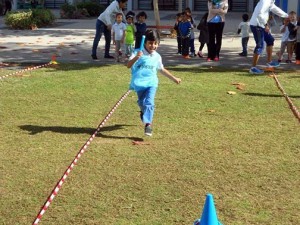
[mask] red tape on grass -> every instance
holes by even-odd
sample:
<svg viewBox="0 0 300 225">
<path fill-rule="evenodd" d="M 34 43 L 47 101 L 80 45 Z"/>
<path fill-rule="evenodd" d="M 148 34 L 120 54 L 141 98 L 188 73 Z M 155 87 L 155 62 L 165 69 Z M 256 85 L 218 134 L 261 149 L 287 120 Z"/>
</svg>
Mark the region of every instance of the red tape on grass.
<svg viewBox="0 0 300 225">
<path fill-rule="evenodd" d="M 110 117 L 116 109 L 121 103 L 129 94 L 132 90 L 128 90 L 118 101 L 112 108 L 110 111 L 98 126 L 94 133 L 93 133 L 87 141 L 81 148 L 80 150 L 63 175 L 52 191 L 46 202 L 45 202 L 37 216 L 33 223 L 33 225 L 35 225 L 39 223 L 43 215 L 48 208 L 62 186 L 67 177 L 74 167 L 79 159 L 93 140 L 96 136 L 105 123 Z"/>
</svg>

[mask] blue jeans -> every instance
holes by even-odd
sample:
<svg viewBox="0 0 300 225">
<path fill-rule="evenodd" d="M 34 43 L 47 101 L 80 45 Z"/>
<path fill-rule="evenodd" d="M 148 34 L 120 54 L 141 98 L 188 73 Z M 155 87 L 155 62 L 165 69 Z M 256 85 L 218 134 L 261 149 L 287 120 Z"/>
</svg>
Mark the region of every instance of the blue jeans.
<svg viewBox="0 0 300 225">
<path fill-rule="evenodd" d="M 104 33 L 105 39 L 105 52 L 104 56 L 106 57 L 109 56 L 110 45 L 111 41 L 111 30 L 108 30 L 107 27 L 101 20 L 97 19 L 96 26 L 96 32 L 93 43 L 92 51 L 92 55 L 95 56 L 97 55 L 97 48 L 102 35 L 102 33 Z"/>
<path fill-rule="evenodd" d="M 155 106 L 155 105 L 154 101 L 156 92 L 157 91 L 157 87 L 149 87 L 137 92 L 138 99 L 137 102 L 143 114 L 143 118 L 142 119 L 144 124 L 148 123 L 152 124 Z"/>
<path fill-rule="evenodd" d="M 253 34 L 256 44 L 256 46 L 254 50 L 254 53 L 261 55 L 262 52 L 264 48 L 264 42 L 266 42 L 267 46 L 273 46 L 274 44 L 274 37 L 270 34 L 272 33 L 267 33 L 264 28 L 256 26 L 250 25 L 251 30 Z"/>
<path fill-rule="evenodd" d="M 247 50 L 248 46 L 249 37 L 246 37 L 242 38 L 242 43 L 243 53 L 247 54 Z"/>
</svg>

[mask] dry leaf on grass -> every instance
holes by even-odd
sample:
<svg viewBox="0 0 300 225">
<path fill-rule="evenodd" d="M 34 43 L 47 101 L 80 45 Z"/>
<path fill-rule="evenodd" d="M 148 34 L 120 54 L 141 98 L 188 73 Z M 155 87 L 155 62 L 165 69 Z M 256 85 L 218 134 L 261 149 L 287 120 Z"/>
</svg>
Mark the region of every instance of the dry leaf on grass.
<svg viewBox="0 0 300 225">
<path fill-rule="evenodd" d="M 227 94 L 231 95 L 235 95 L 237 93 L 233 91 L 227 91 Z"/>
<path fill-rule="evenodd" d="M 214 109 L 210 109 L 205 112 L 215 112 L 215 110 Z"/>
<path fill-rule="evenodd" d="M 149 143 L 142 141 L 132 141 L 132 144 L 135 145 L 151 145 Z"/>
</svg>

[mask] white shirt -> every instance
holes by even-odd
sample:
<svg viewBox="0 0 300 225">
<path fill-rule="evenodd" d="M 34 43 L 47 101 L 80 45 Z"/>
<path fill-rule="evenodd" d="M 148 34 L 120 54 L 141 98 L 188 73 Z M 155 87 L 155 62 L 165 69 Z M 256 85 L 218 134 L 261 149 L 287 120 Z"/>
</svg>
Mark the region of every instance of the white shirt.
<svg viewBox="0 0 300 225">
<path fill-rule="evenodd" d="M 114 1 L 104 10 L 106 11 L 102 12 L 98 18 L 98 19 L 102 21 L 106 26 L 111 25 L 115 22 L 116 14 L 118 13 L 122 13 L 124 19 L 125 17 L 122 10 L 119 6 L 119 5 L 118 1 Z"/>
<path fill-rule="evenodd" d="M 288 17 L 288 14 L 275 5 L 274 0 L 260 0 L 257 4 L 250 20 L 250 25 L 257 26 L 264 28 L 265 28 L 265 24 L 267 24 L 269 17 L 269 13 L 270 11 L 277 15 L 281 17 L 286 18 Z"/>
<path fill-rule="evenodd" d="M 289 33 L 288 26 L 282 25 L 280 27 L 280 31 L 285 27 L 285 31 L 283 32 L 280 33 L 282 33 L 281 42 L 285 42 L 289 40 L 288 39 Z"/>
<path fill-rule="evenodd" d="M 123 39 L 124 37 L 124 33 L 126 29 L 126 25 L 122 22 L 118 24 L 119 23 L 115 22 L 112 27 L 112 30 L 115 36 L 114 36 L 116 41 L 119 41 Z"/>
<path fill-rule="evenodd" d="M 241 22 L 238 27 L 239 30 L 240 28 L 241 32 L 241 36 L 242 38 L 249 37 L 250 27 L 250 23 L 248 22 Z"/>
</svg>

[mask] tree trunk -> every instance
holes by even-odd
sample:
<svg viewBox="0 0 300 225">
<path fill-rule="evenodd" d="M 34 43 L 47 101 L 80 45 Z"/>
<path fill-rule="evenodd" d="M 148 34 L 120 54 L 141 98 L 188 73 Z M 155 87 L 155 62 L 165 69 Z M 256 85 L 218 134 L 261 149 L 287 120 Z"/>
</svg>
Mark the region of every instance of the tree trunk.
<svg viewBox="0 0 300 225">
<path fill-rule="evenodd" d="M 178 3 L 179 4 L 178 7 L 178 11 L 180 14 L 183 10 L 182 9 L 182 2 L 183 4 L 182 0 L 179 0 Z"/>
<path fill-rule="evenodd" d="M 153 0 L 154 13 L 156 26 L 157 26 L 157 32 L 160 33 L 159 27 L 160 25 L 160 18 L 158 4 L 158 0 Z"/>
</svg>

